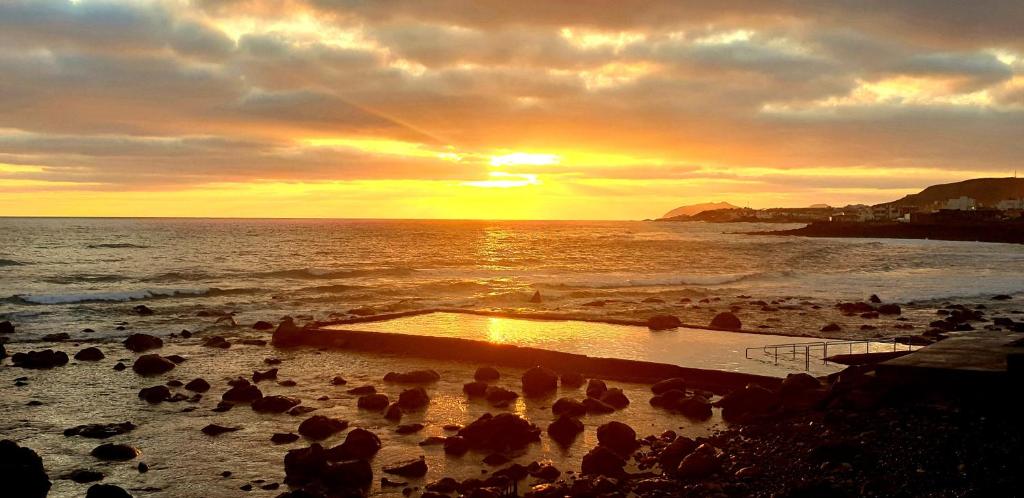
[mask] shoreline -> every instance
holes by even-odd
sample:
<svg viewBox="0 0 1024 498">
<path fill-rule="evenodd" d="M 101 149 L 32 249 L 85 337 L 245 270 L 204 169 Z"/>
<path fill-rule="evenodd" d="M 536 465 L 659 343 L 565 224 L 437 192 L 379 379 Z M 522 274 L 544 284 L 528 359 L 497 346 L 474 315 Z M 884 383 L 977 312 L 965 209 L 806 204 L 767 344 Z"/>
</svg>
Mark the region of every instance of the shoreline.
<svg viewBox="0 0 1024 498">
<path fill-rule="evenodd" d="M 1024 244 L 1024 224 L 1020 223 L 923 224 L 891 222 L 813 222 L 804 227 L 787 230 L 743 232 L 748 235 L 797 236 L 832 238 L 868 238 L 913 239 L 995 243 Z"/>
</svg>

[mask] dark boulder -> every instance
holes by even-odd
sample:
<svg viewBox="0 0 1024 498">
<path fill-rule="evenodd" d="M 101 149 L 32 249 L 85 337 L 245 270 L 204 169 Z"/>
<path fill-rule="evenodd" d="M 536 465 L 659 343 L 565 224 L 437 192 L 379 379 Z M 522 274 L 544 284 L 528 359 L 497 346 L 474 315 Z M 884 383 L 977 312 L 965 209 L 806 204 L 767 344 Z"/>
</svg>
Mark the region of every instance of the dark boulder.
<svg viewBox="0 0 1024 498">
<path fill-rule="evenodd" d="M 598 443 L 615 451 L 620 455 L 624 457 L 628 457 L 635 451 L 638 446 L 635 430 L 628 425 L 617 421 L 611 421 L 598 427 L 597 432 Z"/>
<path fill-rule="evenodd" d="M 394 402 L 386 407 L 384 418 L 390 421 L 397 422 L 401 420 L 404 414 L 401 407 L 398 403 Z"/>
<path fill-rule="evenodd" d="M 819 330 L 822 332 L 834 332 L 842 330 L 842 327 L 836 323 L 833 322 L 828 324 L 824 326 Z"/>
<path fill-rule="evenodd" d="M 796 395 L 808 390 L 817 389 L 821 387 L 821 382 L 816 378 L 806 373 L 797 373 L 793 374 L 788 374 L 780 386 L 779 393 L 784 397 Z"/>
<path fill-rule="evenodd" d="M 882 302 L 880 298 L 876 294 L 872 294 L 869 298 L 869 302 L 874 303 L 880 303 Z"/>
<path fill-rule="evenodd" d="M 205 380 L 201 378 L 197 378 L 184 385 L 184 389 L 191 391 L 201 393 L 207 392 L 211 387 L 209 383 Z"/>
<path fill-rule="evenodd" d="M 256 330 L 269 330 L 274 328 L 273 324 L 269 322 L 260 320 L 254 323 L 252 328 Z"/>
<path fill-rule="evenodd" d="M 624 469 L 626 462 L 618 453 L 609 448 L 599 445 L 594 448 L 583 457 L 581 467 L 581 473 L 585 475 L 602 475 L 610 477 L 620 477 L 624 475 Z"/>
<path fill-rule="evenodd" d="M 139 391 L 138 396 L 140 398 L 151 404 L 158 404 L 164 401 L 170 400 L 171 396 L 169 388 L 164 385 L 155 386 L 144 388 Z"/>
<path fill-rule="evenodd" d="M 220 336 L 213 336 L 204 341 L 203 346 L 207 347 L 225 349 L 231 348 L 231 343 L 224 338 Z"/>
<path fill-rule="evenodd" d="M 551 439 L 564 446 L 567 446 L 573 442 L 578 435 L 584 431 L 584 426 L 582 422 L 575 418 L 567 415 L 562 415 L 548 426 L 547 432 Z"/>
<path fill-rule="evenodd" d="M 287 444 L 292 443 L 300 439 L 299 435 L 292 433 L 274 433 L 271 438 L 271 442 L 274 444 Z"/>
<path fill-rule="evenodd" d="M 395 430 L 396 433 L 402 435 L 414 434 L 424 429 L 426 427 L 422 424 L 418 423 L 409 424 L 399 425 Z"/>
<path fill-rule="evenodd" d="M 362 496 L 373 480 L 373 469 L 367 461 L 358 459 L 326 464 L 322 473 L 321 481 L 329 492 L 329 496 Z"/>
<path fill-rule="evenodd" d="M 763 387 L 753 384 L 749 384 L 743 388 L 732 392 L 725 396 L 716 404 L 722 408 L 722 417 L 727 421 L 743 422 L 753 417 L 765 416 L 779 408 L 780 400 L 777 394 Z"/>
<path fill-rule="evenodd" d="M 485 399 L 492 405 L 498 407 L 506 406 L 511 402 L 518 398 L 518 394 L 510 390 L 497 386 L 488 386 L 484 393 Z"/>
<path fill-rule="evenodd" d="M 581 402 L 586 408 L 588 414 L 605 414 L 614 412 L 615 408 L 595 398 L 588 397 Z"/>
<path fill-rule="evenodd" d="M 319 485 L 313 487 L 323 487 L 332 496 L 362 496 L 368 486 L 372 483 L 373 473 L 370 464 L 364 460 L 350 460 L 334 463 L 327 462 L 327 452 L 318 444 L 313 444 L 310 448 L 290 450 L 286 455 L 284 461 L 286 476 L 285 482 L 293 486 L 310 484 Z M 304 497 L 298 490 L 280 496 L 291 496 L 295 498 Z"/>
<path fill-rule="evenodd" d="M 235 432 L 241 429 L 240 427 L 230 427 L 222 426 L 215 424 L 209 424 L 201 429 L 201 432 L 209 436 L 215 437 L 225 433 Z"/>
<path fill-rule="evenodd" d="M 147 354 L 139 357 L 133 364 L 132 368 L 137 374 L 145 376 L 158 375 L 168 372 L 175 368 L 175 363 L 157 354 Z"/>
<path fill-rule="evenodd" d="M 70 335 L 64 331 L 60 333 L 56 333 L 44 335 L 41 339 L 46 342 L 60 342 L 65 341 L 70 339 Z"/>
<path fill-rule="evenodd" d="M 46 498 L 52 484 L 44 468 L 42 460 L 35 451 L 26 447 L 22 447 L 10 440 L 1 440 L 0 445 L 0 482 L 5 496 L 31 498 Z"/>
<path fill-rule="evenodd" d="M 418 459 L 408 460 L 394 463 L 383 467 L 383 472 L 404 477 L 416 478 L 423 477 L 428 472 L 428 467 L 423 457 Z"/>
<path fill-rule="evenodd" d="M 0 360 L 7 358 L 8 355 L 4 343 L 0 342 Z"/>
<path fill-rule="evenodd" d="M 261 390 L 244 379 L 238 379 L 242 382 L 235 382 L 233 386 L 222 395 L 222 401 L 235 404 L 249 404 L 263 397 Z"/>
<path fill-rule="evenodd" d="M 695 441 L 687 437 L 681 436 L 676 438 L 664 448 L 658 456 L 658 462 L 664 471 L 671 472 L 677 468 L 682 459 L 695 450 L 698 445 Z"/>
<path fill-rule="evenodd" d="M 136 333 L 128 336 L 123 342 L 124 346 L 131 351 L 138 353 L 160 348 L 163 346 L 163 342 L 161 338 L 152 335 Z"/>
<path fill-rule="evenodd" d="M 253 383 L 257 383 L 266 380 L 276 380 L 279 370 L 275 367 L 264 372 L 254 371 L 251 378 Z"/>
<path fill-rule="evenodd" d="M 10 334 L 15 332 L 15 326 L 9 321 L 0 321 L 0 334 Z"/>
<path fill-rule="evenodd" d="M 288 414 L 292 416 L 298 416 L 307 414 L 317 410 L 317 408 L 303 405 L 294 406 L 294 407 L 287 411 Z"/>
<path fill-rule="evenodd" d="M 68 355 L 61 351 L 54 351 L 50 349 L 39 351 L 19 352 L 13 354 L 11 358 L 14 366 L 29 369 L 48 369 L 60 366 L 66 365 L 69 361 Z"/>
<path fill-rule="evenodd" d="M 356 427 L 347 434 L 343 443 L 327 451 L 327 459 L 332 461 L 358 459 L 366 460 L 372 458 L 382 447 L 381 441 L 377 435 L 365 429 Z"/>
<path fill-rule="evenodd" d="M 670 379 L 665 379 L 654 384 L 651 388 L 651 390 L 654 394 L 659 395 L 671 390 L 676 390 L 685 392 L 687 384 L 685 380 L 681 378 L 668 378 Z"/>
<path fill-rule="evenodd" d="M 101 360 L 105 358 L 105 356 L 101 350 L 95 347 L 88 347 L 81 350 L 75 354 L 74 359 L 81 361 L 97 361 Z"/>
<path fill-rule="evenodd" d="M 900 306 L 896 304 L 884 304 L 877 307 L 877 312 L 883 315 L 899 315 L 903 312 Z"/>
<path fill-rule="evenodd" d="M 444 450 L 446 454 L 457 456 L 463 456 L 469 449 L 469 445 L 465 438 L 458 436 L 451 436 L 446 438 L 443 444 Z"/>
<path fill-rule="evenodd" d="M 701 479 L 721 471 L 721 465 L 717 457 L 717 450 L 709 445 L 703 444 L 682 459 L 677 468 L 675 474 L 679 477 L 686 479 Z"/>
<path fill-rule="evenodd" d="M 566 397 L 562 397 L 555 401 L 551 407 L 552 412 L 555 416 L 566 415 L 573 417 L 581 417 L 587 413 L 586 407 L 578 400 Z"/>
<path fill-rule="evenodd" d="M 152 309 L 145 305 L 140 304 L 133 307 L 132 310 L 137 314 L 143 316 L 153 315 L 155 313 Z"/>
<path fill-rule="evenodd" d="M 186 358 L 180 355 L 174 354 L 170 355 L 164 357 L 176 364 L 180 364 L 186 361 Z"/>
<path fill-rule="evenodd" d="M 602 380 L 596 379 L 591 379 L 588 383 L 586 389 L 586 393 L 587 397 L 592 398 L 599 398 L 607 391 L 607 387 L 606 383 Z"/>
<path fill-rule="evenodd" d="M 500 379 L 500 372 L 496 369 L 492 367 L 486 366 L 484 367 L 480 367 L 475 371 L 474 376 L 474 380 L 482 382 L 492 382 Z"/>
<path fill-rule="evenodd" d="M 705 420 L 710 419 L 713 413 L 712 408 L 712 403 L 706 398 L 702 396 L 696 395 L 695 396 L 687 397 L 677 402 L 673 408 L 685 417 L 696 420 Z"/>
<path fill-rule="evenodd" d="M 358 408 L 377 411 L 386 409 L 390 402 L 388 395 L 378 393 L 376 394 L 370 394 L 359 397 L 357 403 Z"/>
<path fill-rule="evenodd" d="M 366 385 L 353 388 L 349 389 L 346 391 L 348 394 L 360 396 L 365 395 L 377 393 L 375 387 L 371 385 Z"/>
<path fill-rule="evenodd" d="M 125 461 L 133 459 L 142 454 L 139 450 L 131 446 L 120 444 L 107 443 L 96 447 L 89 453 L 100 460 L 111 461 Z"/>
<path fill-rule="evenodd" d="M 66 429 L 62 433 L 67 437 L 77 436 L 95 439 L 104 439 L 118 435 L 124 434 L 133 430 L 137 427 L 130 422 L 121 422 L 123 423 L 100 424 L 91 424 L 81 425 Z"/>
<path fill-rule="evenodd" d="M 709 324 L 710 328 L 726 330 L 740 330 L 742 327 L 742 323 L 738 317 L 732 312 L 723 312 L 716 315 Z"/>
<path fill-rule="evenodd" d="M 90 483 L 103 480 L 105 476 L 101 473 L 96 471 L 81 469 L 77 469 L 65 475 L 64 478 L 80 484 Z"/>
<path fill-rule="evenodd" d="M 585 378 L 581 374 L 573 372 L 570 372 L 561 374 L 560 383 L 563 388 L 568 388 L 575 389 L 581 387 L 585 382 Z"/>
<path fill-rule="evenodd" d="M 264 413 L 283 413 L 302 403 L 298 398 L 277 395 L 263 397 L 252 402 L 251 407 L 254 411 Z"/>
<path fill-rule="evenodd" d="M 107 484 L 94 484 L 88 488 L 86 498 L 132 498 L 132 495 L 122 488 L 115 485 Z"/>
<path fill-rule="evenodd" d="M 600 397 L 600 401 L 616 409 L 624 409 L 631 403 L 620 388 L 610 388 Z"/>
<path fill-rule="evenodd" d="M 343 420 L 326 417 L 327 416 L 315 415 L 304 421 L 298 426 L 298 433 L 307 438 L 314 440 L 323 440 L 338 432 L 340 432 L 348 427 L 348 422 Z"/>
<path fill-rule="evenodd" d="M 556 372 L 547 368 L 537 366 L 526 371 L 522 376 L 522 386 L 524 395 L 529 396 L 541 396 L 557 390 L 558 382 L 558 377 Z"/>
<path fill-rule="evenodd" d="M 440 376 L 435 370 L 416 370 L 402 373 L 394 372 L 390 372 L 384 376 L 384 381 L 388 382 L 414 384 L 419 384 L 432 383 L 440 380 Z"/>
<path fill-rule="evenodd" d="M 535 291 L 535 292 L 529 301 L 530 303 L 537 304 L 542 303 L 543 301 L 542 297 L 539 291 Z"/>
<path fill-rule="evenodd" d="M 677 317 L 673 315 L 655 315 L 647 319 L 647 325 L 650 330 L 659 331 L 673 329 L 683 326 L 681 320 Z"/>
<path fill-rule="evenodd" d="M 459 431 L 458 435 L 464 438 L 471 448 L 496 452 L 519 449 L 523 448 L 531 443 L 540 441 L 540 429 L 528 421 L 512 413 L 503 413 L 496 415 L 486 413 Z"/>
<path fill-rule="evenodd" d="M 336 386 L 345 385 L 347 384 L 347 380 L 340 376 L 336 376 L 331 380 L 331 384 Z"/>
<path fill-rule="evenodd" d="M 463 389 L 464 393 L 471 397 L 479 397 L 483 396 L 489 387 L 487 383 L 480 381 L 473 381 L 475 382 L 470 382 L 463 385 Z"/>
<path fill-rule="evenodd" d="M 429 404 L 430 398 L 424 388 L 420 387 L 415 387 L 404 391 L 399 395 L 398 402 L 399 406 L 404 410 L 409 411 L 425 407 Z"/>
</svg>

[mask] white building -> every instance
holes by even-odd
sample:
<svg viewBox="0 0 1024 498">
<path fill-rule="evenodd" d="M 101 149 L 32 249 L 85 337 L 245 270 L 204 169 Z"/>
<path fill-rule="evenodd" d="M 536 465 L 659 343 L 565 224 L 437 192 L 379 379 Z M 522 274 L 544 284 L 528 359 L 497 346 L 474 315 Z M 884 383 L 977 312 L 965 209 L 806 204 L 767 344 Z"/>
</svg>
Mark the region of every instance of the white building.
<svg viewBox="0 0 1024 498">
<path fill-rule="evenodd" d="M 959 197 L 959 198 L 947 200 L 943 209 L 952 210 L 972 210 L 976 208 L 976 203 L 975 199 L 964 196 Z"/>
<path fill-rule="evenodd" d="M 1017 199 L 1008 199 L 1000 201 L 996 206 L 996 208 L 1002 211 L 1013 210 L 1024 210 L 1024 198 L 1019 198 Z"/>
</svg>

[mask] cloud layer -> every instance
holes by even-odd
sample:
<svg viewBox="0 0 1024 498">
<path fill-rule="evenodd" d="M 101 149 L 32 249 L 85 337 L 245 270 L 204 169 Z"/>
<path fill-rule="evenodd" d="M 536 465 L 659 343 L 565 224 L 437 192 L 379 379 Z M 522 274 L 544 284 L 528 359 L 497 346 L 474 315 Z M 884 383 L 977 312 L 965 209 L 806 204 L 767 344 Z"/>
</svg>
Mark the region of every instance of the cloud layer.
<svg viewBox="0 0 1024 498">
<path fill-rule="evenodd" d="M 931 183 L 1010 174 L 1024 158 L 1024 3 L 1013 0 L 845 1 L 581 1 L 232 0 L 102 1 L 0 1 L 0 185 L 2 214 L 58 214 L 62 201 L 26 206 L 23 199 L 74 199 L 81 208 L 64 214 L 104 214 L 116 196 L 154 194 L 170 203 L 216 194 L 237 203 L 239 214 L 265 216 L 280 213 L 325 216 L 385 215 L 459 217 L 460 210 L 491 206 L 481 217 L 646 217 L 684 202 L 722 199 L 759 206 L 888 200 Z M 557 156 L 546 163 L 498 164 L 491 157 L 516 153 Z M 585 207 L 596 201 L 619 207 L 599 216 Z M 147 214 L 184 214 L 148 204 Z"/>
</svg>

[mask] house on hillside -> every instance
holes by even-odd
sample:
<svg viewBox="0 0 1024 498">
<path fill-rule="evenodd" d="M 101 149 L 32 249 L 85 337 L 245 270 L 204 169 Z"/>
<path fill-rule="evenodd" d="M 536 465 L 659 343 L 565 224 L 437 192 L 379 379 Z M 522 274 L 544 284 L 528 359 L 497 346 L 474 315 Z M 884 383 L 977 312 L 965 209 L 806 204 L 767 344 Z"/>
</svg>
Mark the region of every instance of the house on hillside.
<svg viewBox="0 0 1024 498">
<path fill-rule="evenodd" d="M 942 209 L 947 210 L 956 210 L 960 211 L 973 210 L 977 208 L 977 204 L 976 200 L 970 197 L 962 196 L 954 199 L 948 199 Z"/>
</svg>

